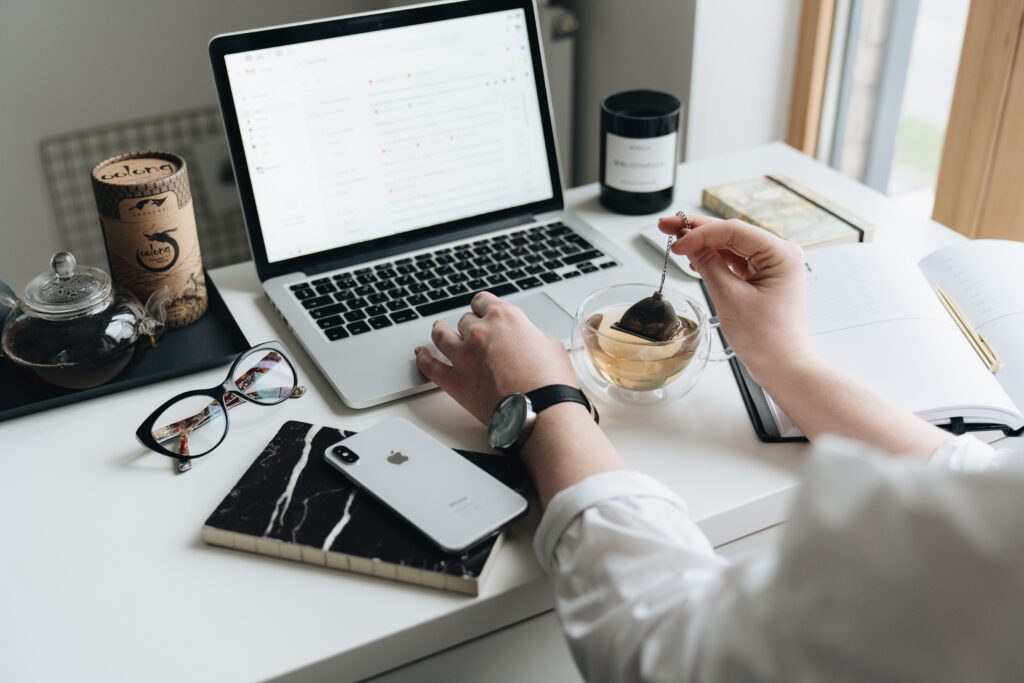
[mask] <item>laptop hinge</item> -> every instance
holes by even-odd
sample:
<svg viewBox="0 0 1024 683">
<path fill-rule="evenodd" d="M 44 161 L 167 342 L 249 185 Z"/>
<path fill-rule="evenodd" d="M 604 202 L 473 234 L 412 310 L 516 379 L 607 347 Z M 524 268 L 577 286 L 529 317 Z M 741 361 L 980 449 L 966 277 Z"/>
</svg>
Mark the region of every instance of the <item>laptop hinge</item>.
<svg viewBox="0 0 1024 683">
<path fill-rule="evenodd" d="M 382 246 L 370 251 L 334 260 L 321 262 L 304 268 L 302 272 L 311 275 L 347 267 L 409 252 L 432 247 L 500 230 L 534 222 L 536 218 L 530 214 L 521 214 L 469 226 L 426 237 L 406 239 L 396 244 Z"/>
</svg>

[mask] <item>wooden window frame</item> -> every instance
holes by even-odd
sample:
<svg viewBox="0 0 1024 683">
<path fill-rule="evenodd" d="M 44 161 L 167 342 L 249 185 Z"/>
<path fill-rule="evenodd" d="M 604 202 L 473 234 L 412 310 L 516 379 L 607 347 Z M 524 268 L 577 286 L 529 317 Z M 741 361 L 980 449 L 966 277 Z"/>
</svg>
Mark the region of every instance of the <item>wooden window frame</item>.
<svg viewBox="0 0 1024 683">
<path fill-rule="evenodd" d="M 812 157 L 816 156 L 832 37 L 836 0 L 804 0 L 802 8 L 787 137 L 787 144 Z"/>
<path fill-rule="evenodd" d="M 937 182 L 933 218 L 971 238 L 1000 238 L 1024 240 L 1024 188 L 1020 185 L 1024 174 L 1024 0 L 971 0 L 962 51 Z"/>
</svg>

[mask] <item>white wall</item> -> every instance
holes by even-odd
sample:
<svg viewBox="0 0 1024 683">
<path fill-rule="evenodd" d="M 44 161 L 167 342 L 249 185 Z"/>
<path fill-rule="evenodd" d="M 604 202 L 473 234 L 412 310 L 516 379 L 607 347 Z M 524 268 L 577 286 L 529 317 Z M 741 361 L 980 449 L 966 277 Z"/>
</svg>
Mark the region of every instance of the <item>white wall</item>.
<svg viewBox="0 0 1024 683">
<path fill-rule="evenodd" d="M 575 160 L 577 184 L 595 181 L 598 174 L 599 144 L 599 105 L 601 98 L 618 91 L 636 88 L 660 89 L 679 96 L 684 102 L 683 159 L 692 160 L 715 156 L 785 138 L 799 30 L 801 0 L 555 0 L 575 12 L 581 25 L 577 36 Z"/>
<path fill-rule="evenodd" d="M 698 0 L 694 27 L 693 68 L 690 88 L 686 159 L 693 160 L 710 157 L 785 138 L 787 127 L 798 36 L 801 0 Z"/>
<path fill-rule="evenodd" d="M 660 90 L 673 94 L 685 103 L 691 87 L 691 52 L 696 0 L 560 0 L 557 4 L 564 5 L 577 15 L 580 27 L 577 37 L 576 78 L 576 124 L 574 134 L 575 184 L 594 182 L 598 176 L 600 130 L 599 109 L 602 98 L 620 91 L 641 88 Z M 686 110 L 680 127 L 685 125 Z"/>
<path fill-rule="evenodd" d="M 48 204 L 38 146 L 41 138 L 94 126 L 213 104 L 216 99 L 207 52 L 207 41 L 217 33 L 347 13 L 387 4 L 381 0 L 250 0 L 243 3 L 211 0 L 173 0 L 159 3 L 134 0 L 29 0 L 18 2 L 0 2 L 0 277 L 20 292 L 29 278 L 45 269 L 54 250 L 58 248 L 53 215 Z M 155 74 L 160 87 L 152 87 Z"/>
</svg>

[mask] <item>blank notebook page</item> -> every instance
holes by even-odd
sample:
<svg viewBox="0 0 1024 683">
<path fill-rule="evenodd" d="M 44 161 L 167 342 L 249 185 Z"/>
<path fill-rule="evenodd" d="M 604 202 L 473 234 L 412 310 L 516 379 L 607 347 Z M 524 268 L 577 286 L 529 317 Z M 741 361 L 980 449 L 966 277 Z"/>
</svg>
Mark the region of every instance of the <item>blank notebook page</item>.
<svg viewBox="0 0 1024 683">
<path fill-rule="evenodd" d="M 1017 405 L 1024 407 L 1024 243 L 998 240 L 980 240 L 945 248 L 931 254 L 920 263 L 920 269 L 932 283 L 937 284 L 948 293 L 962 310 L 970 323 L 986 340 L 1000 359 L 1000 367 L 996 377 Z"/>
</svg>

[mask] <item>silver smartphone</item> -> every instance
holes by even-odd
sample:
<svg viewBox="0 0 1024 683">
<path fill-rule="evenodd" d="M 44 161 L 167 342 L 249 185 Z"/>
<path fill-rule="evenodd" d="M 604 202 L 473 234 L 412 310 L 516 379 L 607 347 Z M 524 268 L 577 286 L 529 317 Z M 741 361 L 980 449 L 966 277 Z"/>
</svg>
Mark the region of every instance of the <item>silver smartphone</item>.
<svg viewBox="0 0 1024 683">
<path fill-rule="evenodd" d="M 391 418 L 328 447 L 324 453 L 325 460 L 363 490 L 379 500 L 408 521 L 448 552 L 460 552 L 496 533 L 506 524 L 525 512 L 528 504 L 525 498 L 419 428 L 403 418 Z"/>
</svg>

